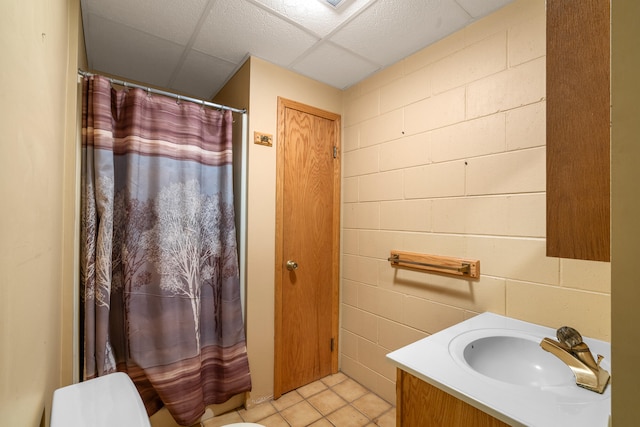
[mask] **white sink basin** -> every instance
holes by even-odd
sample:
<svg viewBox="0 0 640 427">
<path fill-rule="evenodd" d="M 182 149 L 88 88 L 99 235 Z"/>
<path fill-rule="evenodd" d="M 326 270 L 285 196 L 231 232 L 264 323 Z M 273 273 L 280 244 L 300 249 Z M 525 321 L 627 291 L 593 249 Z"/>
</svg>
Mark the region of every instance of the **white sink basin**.
<svg viewBox="0 0 640 427">
<path fill-rule="evenodd" d="M 542 349 L 539 345 L 542 338 L 514 331 L 504 330 L 477 330 L 459 335 L 451 341 L 450 351 L 455 360 L 476 373 L 498 381 L 516 385 L 539 387 L 570 385 L 575 385 L 575 379 L 571 370 L 561 361 L 556 357 Z"/>
<path fill-rule="evenodd" d="M 543 427 L 578 425 L 585 427 L 599 427 L 607 425 L 610 412 L 611 384 L 600 394 L 577 386 L 573 372 L 557 357 L 543 350 L 539 345 L 543 338 L 556 336 L 554 329 L 489 313 L 485 313 L 467 320 L 386 355 L 396 366 L 491 415 L 512 426 Z M 610 344 L 585 337 L 585 341 L 593 353 L 606 356 L 600 365 L 611 373 Z"/>
</svg>

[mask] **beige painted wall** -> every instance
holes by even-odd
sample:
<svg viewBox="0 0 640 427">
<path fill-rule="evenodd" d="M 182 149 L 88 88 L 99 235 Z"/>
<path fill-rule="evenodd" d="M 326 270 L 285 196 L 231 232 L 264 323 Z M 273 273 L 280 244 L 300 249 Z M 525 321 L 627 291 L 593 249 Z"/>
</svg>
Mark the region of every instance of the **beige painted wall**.
<svg viewBox="0 0 640 427">
<path fill-rule="evenodd" d="M 239 109 L 247 109 L 249 104 L 250 96 L 250 70 L 249 61 L 246 61 L 215 97 L 213 102 Z M 242 133 L 242 114 L 233 112 L 234 116 L 233 136 L 234 160 L 234 189 L 236 212 L 236 226 L 239 233 L 240 223 L 240 213 L 237 208 L 241 205 L 241 185 L 244 172 L 241 167 L 242 163 L 242 152 L 243 148 Z"/>
<path fill-rule="evenodd" d="M 2 2 L 0 6 L 0 50 L 3 56 L 0 84 L 2 96 L 0 107 L 0 196 L 3 208 L 0 212 L 0 417 L 3 425 L 29 426 L 47 425 L 53 389 L 71 382 L 71 339 L 67 332 L 72 330 L 69 293 L 73 286 L 73 242 L 74 215 L 70 213 L 76 200 L 73 185 L 75 167 L 76 117 L 76 72 L 78 57 L 79 2 L 63 0 L 27 0 Z"/>
<path fill-rule="evenodd" d="M 277 123 L 277 97 L 282 97 L 340 114 L 342 113 L 342 91 L 288 71 L 252 56 L 250 60 L 250 79 L 249 134 L 251 141 L 254 131 L 272 134 L 274 138 L 273 148 L 249 143 L 248 168 L 248 197 L 247 296 L 247 340 L 253 388 L 248 400 L 249 406 L 271 398 L 273 394 L 274 348 L 275 214 Z"/>
<path fill-rule="evenodd" d="M 568 323 L 587 336 L 610 341 L 610 264 L 545 257 L 545 0 L 519 0 L 349 89 L 345 95 L 344 132 L 343 221 L 341 369 L 391 402 L 395 401 L 395 369 L 384 358 L 388 352 L 487 310 L 555 328 Z M 478 259 L 481 264 L 481 280 L 472 281 L 392 268 L 386 260 L 391 249 Z"/>
<path fill-rule="evenodd" d="M 617 427 L 638 425 L 638 417 L 635 410 L 640 394 L 640 371 L 638 367 L 638 354 L 640 350 L 639 306 L 640 300 L 640 288 L 638 284 L 635 258 L 640 252 L 640 200 L 638 196 L 640 173 L 638 166 L 640 151 L 639 137 L 640 133 L 640 105 L 638 101 L 640 90 L 637 71 L 640 67 L 640 52 L 637 46 L 640 35 L 637 19 L 640 14 L 640 3 L 621 0 L 613 0 L 612 5 L 612 194 L 612 341 L 613 377 L 612 402 L 613 425 Z"/>
<path fill-rule="evenodd" d="M 541 0 L 521 1 L 378 74 L 346 92 L 344 111 L 338 91 L 252 58 L 251 136 L 254 130 L 276 134 L 276 96 L 281 96 L 343 114 L 345 134 L 344 223 L 342 309 L 374 322 L 377 334 L 369 339 L 365 325 L 344 319 L 342 368 L 390 400 L 388 369 L 380 354 L 446 326 L 451 320 L 489 310 L 553 326 L 566 319 L 588 335 L 609 339 L 608 264 L 544 259 L 540 245 L 543 216 L 535 200 L 541 194 L 539 163 L 533 168 L 532 188 L 521 193 L 502 190 L 484 195 L 419 195 L 409 200 L 359 200 L 359 181 L 375 180 L 381 173 L 405 172 L 449 162 L 430 155 L 425 165 L 406 165 L 408 155 L 393 149 L 393 142 L 407 142 L 412 158 L 419 153 L 423 133 L 432 154 L 438 131 L 450 130 L 463 145 L 476 139 L 466 136 L 473 129 L 480 140 L 495 127 L 474 127 L 474 119 L 466 115 L 457 123 L 430 123 L 438 112 L 437 97 L 463 86 L 466 98 L 476 85 L 488 83 L 507 99 L 508 92 L 498 90 L 512 80 L 507 77 L 536 64 L 544 54 Z M 0 118 L 0 192 L 3 202 L 0 225 L 0 417 L 8 425 L 38 426 L 44 408 L 49 408 L 52 389 L 71 382 L 70 314 L 74 257 L 68 239 L 73 229 L 74 177 L 77 166 L 71 119 L 78 111 L 74 100 L 78 17 L 76 0 L 3 2 L 0 8 L 0 44 L 5 60 L 0 83 L 3 95 Z M 618 379 L 613 399 L 615 426 L 636 425 L 632 409 L 640 382 L 635 364 L 638 337 L 637 291 L 632 269 L 639 239 L 637 196 L 637 78 L 637 26 L 632 18 L 640 13 L 635 3 L 613 0 L 613 128 L 612 173 L 614 310 L 612 319 L 614 363 Z M 254 383 L 250 403 L 268 399 L 273 390 L 273 256 L 275 185 L 275 149 L 251 145 L 248 322 L 249 351 Z M 425 279 L 423 274 L 394 280 L 384 259 L 389 248 L 433 249 L 440 253 L 473 255 L 468 242 L 482 239 L 483 280 L 467 286 L 440 277 Z M 533 202 L 524 212 L 507 217 L 510 227 L 530 229 L 522 236 L 496 230 L 478 237 L 469 223 L 461 235 L 435 227 L 437 203 L 499 201 L 524 198 Z M 486 111 L 485 120 L 504 118 L 504 152 L 477 154 L 474 144 L 453 157 L 494 160 L 523 151 L 535 152 L 541 145 L 540 92 L 530 100 L 505 100 L 499 112 Z M 503 70 L 486 75 L 475 67 L 454 64 L 494 38 L 505 37 L 506 61 Z M 403 319 L 393 311 L 398 300 L 415 309 L 408 313 L 436 312 L 436 318 Z M 394 218 L 392 223 L 381 229 L 383 214 L 395 213 L 395 203 L 405 203 L 409 217 Z M 428 77 L 429 85 L 422 100 L 411 100 L 420 86 L 420 72 Z M 398 135 L 391 116 L 401 110 L 405 135 Z M 513 242 L 518 250 L 492 260 Z M 382 170 L 370 171 L 380 158 L 390 163 Z M 375 243 L 376 253 L 360 253 L 369 241 Z M 539 73 L 524 73 L 528 83 L 539 82 Z M 433 72 L 444 69 L 445 82 L 436 83 Z M 426 201 L 433 206 L 424 216 L 419 213 Z M 380 307 L 379 295 L 388 297 L 389 307 Z M 575 309 L 575 302 L 586 302 L 584 314 Z M 530 277 L 539 267 L 544 278 Z M 470 219 L 451 218 L 457 226 Z M 490 228 L 502 228 L 496 221 L 489 221 Z M 482 49 L 482 66 L 488 46 Z M 524 185 L 521 179 L 513 179 L 515 185 Z M 412 111 L 420 120 L 411 122 Z M 391 236 L 391 244 L 379 244 Z M 366 272 L 373 265 L 375 274 Z"/>
</svg>

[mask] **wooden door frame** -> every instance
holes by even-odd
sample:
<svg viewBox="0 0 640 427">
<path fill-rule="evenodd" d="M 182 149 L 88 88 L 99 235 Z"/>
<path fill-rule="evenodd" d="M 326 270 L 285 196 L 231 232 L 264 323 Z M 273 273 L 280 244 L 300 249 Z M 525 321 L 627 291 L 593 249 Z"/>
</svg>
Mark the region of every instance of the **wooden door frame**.
<svg viewBox="0 0 640 427">
<path fill-rule="evenodd" d="M 331 328 L 334 339 L 331 366 L 331 373 L 338 373 L 339 309 L 340 230 L 340 207 L 341 161 L 341 115 L 306 105 L 298 102 L 278 97 L 277 115 L 278 113 L 276 147 L 277 151 L 276 166 L 276 207 L 275 264 L 275 295 L 274 380 L 274 399 L 279 398 L 282 394 L 282 374 L 281 357 L 283 349 L 282 334 L 282 296 L 283 288 L 282 277 L 284 265 L 283 243 L 284 231 L 284 146 L 281 142 L 285 140 L 285 110 L 289 108 L 320 117 L 333 121 L 335 125 L 335 151 L 336 155 L 333 172 L 334 177 L 332 247 L 331 286 L 332 302 Z"/>
</svg>

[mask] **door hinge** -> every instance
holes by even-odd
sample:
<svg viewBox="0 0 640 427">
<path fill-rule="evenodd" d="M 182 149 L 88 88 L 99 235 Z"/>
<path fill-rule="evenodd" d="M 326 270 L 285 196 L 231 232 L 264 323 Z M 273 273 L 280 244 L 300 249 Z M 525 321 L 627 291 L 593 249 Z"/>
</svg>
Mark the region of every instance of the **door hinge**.
<svg viewBox="0 0 640 427">
<path fill-rule="evenodd" d="M 331 352 L 335 351 L 334 350 L 334 338 L 331 338 L 330 345 Z"/>
<path fill-rule="evenodd" d="M 336 159 L 338 155 L 338 151 L 337 146 L 333 146 L 333 158 Z"/>
</svg>

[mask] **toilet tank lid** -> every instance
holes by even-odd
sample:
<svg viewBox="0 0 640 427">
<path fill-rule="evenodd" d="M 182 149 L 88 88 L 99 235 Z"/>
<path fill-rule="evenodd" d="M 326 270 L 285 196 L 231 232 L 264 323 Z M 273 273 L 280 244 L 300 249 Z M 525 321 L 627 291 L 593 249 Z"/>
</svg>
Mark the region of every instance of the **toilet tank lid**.
<svg viewBox="0 0 640 427">
<path fill-rule="evenodd" d="M 151 427 L 144 405 L 134 384 L 126 373 L 117 372 L 93 379 L 58 389 L 54 391 L 50 427 L 109 427 L 113 426 L 134 427 Z"/>
</svg>

